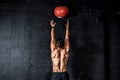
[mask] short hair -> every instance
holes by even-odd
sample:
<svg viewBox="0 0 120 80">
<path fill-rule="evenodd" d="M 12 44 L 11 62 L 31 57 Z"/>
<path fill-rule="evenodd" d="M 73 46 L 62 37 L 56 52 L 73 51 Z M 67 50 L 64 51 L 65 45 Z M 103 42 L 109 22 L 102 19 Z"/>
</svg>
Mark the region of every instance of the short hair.
<svg viewBox="0 0 120 80">
<path fill-rule="evenodd" d="M 57 44 L 56 44 L 59 48 L 63 48 L 64 46 L 64 40 L 60 38 L 60 39 L 57 40 Z"/>
</svg>

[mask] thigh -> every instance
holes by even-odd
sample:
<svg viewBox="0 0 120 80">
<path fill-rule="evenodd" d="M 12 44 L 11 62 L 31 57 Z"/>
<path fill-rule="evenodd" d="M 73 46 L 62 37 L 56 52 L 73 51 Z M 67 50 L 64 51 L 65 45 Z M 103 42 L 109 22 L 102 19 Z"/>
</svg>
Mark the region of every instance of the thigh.
<svg viewBox="0 0 120 80">
<path fill-rule="evenodd" d="M 59 75 L 52 75 L 51 80 L 61 80 Z"/>
<path fill-rule="evenodd" d="M 70 80 L 69 77 L 70 76 L 66 73 L 62 78 L 62 80 Z"/>
</svg>

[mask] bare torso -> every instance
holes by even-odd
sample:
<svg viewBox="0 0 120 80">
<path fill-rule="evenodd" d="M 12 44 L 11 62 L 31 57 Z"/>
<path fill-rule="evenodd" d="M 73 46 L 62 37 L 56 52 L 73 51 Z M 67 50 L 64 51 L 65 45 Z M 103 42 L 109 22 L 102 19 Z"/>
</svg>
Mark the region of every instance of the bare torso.
<svg viewBox="0 0 120 80">
<path fill-rule="evenodd" d="M 56 48 L 50 53 L 52 53 L 51 56 L 53 64 L 53 72 L 63 72 L 67 71 L 67 65 L 69 54 L 70 53 L 65 50 L 67 49 L 62 48 L 64 49 L 60 49 Z"/>
</svg>

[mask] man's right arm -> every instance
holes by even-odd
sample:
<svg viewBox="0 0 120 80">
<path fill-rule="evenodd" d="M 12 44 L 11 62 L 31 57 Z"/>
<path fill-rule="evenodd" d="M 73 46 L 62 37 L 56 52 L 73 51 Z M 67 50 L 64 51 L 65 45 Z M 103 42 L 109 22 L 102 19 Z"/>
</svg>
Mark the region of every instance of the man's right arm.
<svg viewBox="0 0 120 80">
<path fill-rule="evenodd" d="M 67 19 L 67 24 L 64 26 L 66 26 L 66 30 L 65 39 L 65 46 L 67 51 L 69 51 L 70 47 L 69 38 L 69 21 Z"/>
</svg>

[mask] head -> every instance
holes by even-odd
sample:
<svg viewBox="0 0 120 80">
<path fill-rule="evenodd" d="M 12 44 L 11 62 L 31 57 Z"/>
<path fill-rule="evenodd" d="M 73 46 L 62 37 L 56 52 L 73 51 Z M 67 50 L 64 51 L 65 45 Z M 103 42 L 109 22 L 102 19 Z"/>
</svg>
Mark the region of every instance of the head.
<svg viewBox="0 0 120 80">
<path fill-rule="evenodd" d="M 64 40 L 62 39 L 58 39 L 56 45 L 58 46 L 56 47 L 63 48 L 64 46 Z"/>
</svg>

